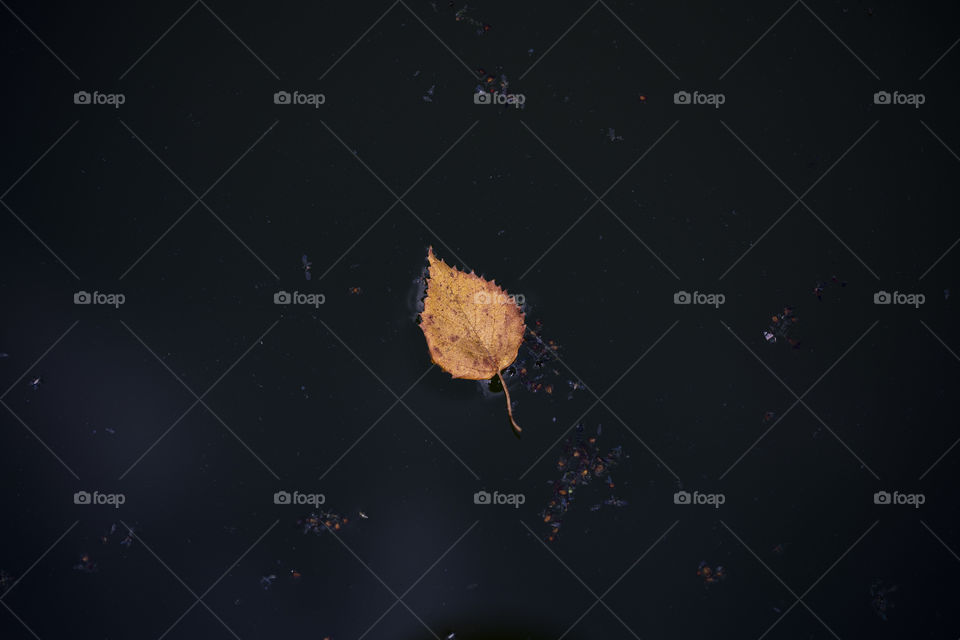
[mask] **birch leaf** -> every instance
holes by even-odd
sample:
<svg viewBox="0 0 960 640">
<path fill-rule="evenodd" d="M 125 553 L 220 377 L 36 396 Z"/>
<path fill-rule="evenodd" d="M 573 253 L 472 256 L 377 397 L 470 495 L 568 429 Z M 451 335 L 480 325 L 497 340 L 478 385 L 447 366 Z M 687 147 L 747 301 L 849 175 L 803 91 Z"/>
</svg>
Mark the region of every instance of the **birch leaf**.
<svg viewBox="0 0 960 640">
<path fill-rule="evenodd" d="M 431 247 L 428 251 L 428 267 L 427 290 L 420 326 L 425 336 L 432 361 L 455 378 L 474 380 L 487 380 L 495 376 L 499 377 L 506 396 L 508 414 L 513 428 L 518 436 L 521 430 L 514 419 L 507 387 L 500 372 L 511 365 L 517 357 L 526 327 L 523 313 L 512 297 L 493 281 L 486 280 L 474 273 L 461 272 L 435 256 Z"/>
</svg>

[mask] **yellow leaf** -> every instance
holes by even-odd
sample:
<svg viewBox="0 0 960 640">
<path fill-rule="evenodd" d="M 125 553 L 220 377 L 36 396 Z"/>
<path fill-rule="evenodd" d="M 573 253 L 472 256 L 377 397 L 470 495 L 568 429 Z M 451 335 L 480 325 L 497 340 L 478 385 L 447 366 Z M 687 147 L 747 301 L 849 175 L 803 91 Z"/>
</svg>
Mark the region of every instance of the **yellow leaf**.
<svg viewBox="0 0 960 640">
<path fill-rule="evenodd" d="M 499 377 L 506 395 L 508 412 L 513 427 L 518 436 L 521 429 L 513 418 L 509 394 L 500 372 L 515 360 L 526 329 L 524 315 L 514 299 L 493 281 L 488 281 L 473 273 L 464 273 L 440 260 L 434 254 L 431 247 L 428 251 L 427 295 L 425 299 L 420 326 L 424 333 L 432 360 L 455 378 L 474 380 L 488 380 L 495 375 Z"/>
</svg>

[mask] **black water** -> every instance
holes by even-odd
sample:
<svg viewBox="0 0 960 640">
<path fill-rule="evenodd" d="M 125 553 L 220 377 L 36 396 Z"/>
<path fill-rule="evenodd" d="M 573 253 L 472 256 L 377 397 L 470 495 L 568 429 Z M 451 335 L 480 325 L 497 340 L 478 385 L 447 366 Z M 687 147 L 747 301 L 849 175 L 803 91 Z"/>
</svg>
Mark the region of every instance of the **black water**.
<svg viewBox="0 0 960 640">
<path fill-rule="evenodd" d="M 954 113 L 958 56 L 955 44 L 956 11 L 939 7 L 817 3 L 752 6 L 598 4 L 550 51 L 550 47 L 591 5 L 478 6 L 467 14 L 492 28 L 481 36 L 443 2 L 396 4 L 342 60 L 337 60 L 391 5 L 207 4 L 145 7 L 8 4 L 0 14 L 5 73 L 0 228 L 0 352 L 3 512 L 0 568 L 18 581 L 1 599 L 0 638 L 444 638 L 767 638 L 957 637 L 960 625 L 953 612 L 960 547 L 956 498 L 958 432 L 953 399 L 960 377 L 955 300 L 959 223 L 953 214 L 960 136 Z M 449 263 L 475 270 L 525 298 L 527 314 L 562 350 L 543 370 L 557 391 L 532 393 L 511 382 L 522 440 L 511 435 L 502 396 L 432 368 L 415 315 L 428 245 Z M 538 514 L 550 498 L 562 436 L 580 421 L 588 435 L 602 425 L 601 448 L 621 445 L 627 457 L 614 475 L 624 508 L 588 509 L 610 494 L 595 483 L 578 494 L 555 543 Z M 327 508 L 351 519 L 338 534 L 304 535 L 296 522 L 310 509 L 273 503 L 274 492 L 324 493 Z M 476 68 L 510 79 L 509 91 L 526 95 L 525 109 L 473 104 Z M 765 343 L 761 332 L 786 304 L 796 307 L 798 347 Z M 673 504 L 677 490 L 724 494 L 721 508 Z M 720 308 L 672 304 L 679 290 L 724 294 Z M 925 294 L 921 307 L 874 305 L 879 290 Z M 725 94 L 722 107 L 673 104 L 680 90 Z M 873 104 L 881 90 L 925 94 L 922 107 Z M 121 307 L 72 304 L 80 290 L 125 295 Z M 524 494 L 521 507 L 473 504 L 477 491 Z M 320 307 L 273 304 L 279 290 L 325 295 Z M 121 508 L 72 503 L 77 491 L 125 495 Z M 322 106 L 273 104 L 277 91 L 325 94 Z M 73 104 L 77 91 L 124 94 L 122 106 Z M 870 603 L 873 581 L 894 585 L 885 622 Z M 875 505 L 878 491 L 924 495 L 923 506 Z M 701 561 L 725 567 L 727 580 L 707 586 L 695 573 Z M 130 548 L 99 539 L 114 524 L 137 534 Z M 98 571 L 73 570 L 86 552 Z M 811 291 L 826 281 L 822 302 Z"/>
</svg>

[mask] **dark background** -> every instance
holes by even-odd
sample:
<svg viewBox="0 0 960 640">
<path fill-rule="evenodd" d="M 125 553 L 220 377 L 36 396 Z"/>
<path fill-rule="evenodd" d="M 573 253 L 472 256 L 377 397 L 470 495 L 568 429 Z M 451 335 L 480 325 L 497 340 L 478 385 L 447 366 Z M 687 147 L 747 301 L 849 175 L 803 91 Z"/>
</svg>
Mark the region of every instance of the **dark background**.
<svg viewBox="0 0 960 640">
<path fill-rule="evenodd" d="M 958 505 L 955 394 L 959 376 L 955 283 L 958 175 L 958 11 L 945 3 L 779 2 L 730 7 L 707 3 L 483 3 L 467 14 L 492 28 L 482 36 L 443 1 L 390 3 L 30 3 L 5 1 L 0 17 L 4 73 L 0 301 L 2 472 L 0 568 L 19 581 L 1 597 L 0 638 L 441 638 L 454 631 L 458 638 L 957 638 Z M 415 309 L 428 245 L 449 263 L 471 268 L 526 298 L 527 315 L 561 346 L 553 396 L 513 387 L 522 440 L 511 436 L 500 396 L 431 368 Z M 628 456 L 615 477 L 624 509 L 587 509 L 606 495 L 596 486 L 575 502 L 554 544 L 538 514 L 550 497 L 560 439 L 586 411 L 584 429 L 603 425 L 602 449 L 619 444 Z M 304 535 L 295 522 L 307 510 L 272 503 L 275 490 L 325 493 L 328 508 L 352 517 L 339 535 Z M 527 101 L 524 110 L 472 104 L 476 68 L 506 76 Z M 765 344 L 760 330 L 787 304 L 796 306 L 801 349 Z M 673 504 L 679 487 L 727 496 L 721 509 Z M 521 509 L 473 504 L 479 489 L 526 494 Z M 925 293 L 921 308 L 873 305 L 878 290 Z M 73 305 L 78 290 L 124 293 L 122 308 Z M 325 294 L 321 308 L 273 305 L 280 289 Z M 677 290 L 724 293 L 723 307 L 675 306 Z M 724 93 L 722 108 L 673 104 L 678 90 Z M 126 494 L 123 507 L 73 505 L 78 490 Z M 321 108 L 273 104 L 278 90 L 326 94 Z M 125 94 L 122 108 L 73 104 L 79 90 Z M 873 504 L 880 490 L 925 494 L 922 508 Z M 922 108 L 872 103 L 879 90 L 925 94 Z M 871 608 L 870 584 L 895 585 L 887 622 Z M 129 549 L 98 538 L 121 520 L 139 536 Z M 729 571 L 725 582 L 707 587 L 695 573 L 701 560 Z M 811 289 L 834 274 L 850 283 L 816 299 Z M 98 563 L 96 574 L 72 570 L 83 552 Z M 313 281 L 305 281 L 299 261 L 305 252 L 313 262 Z M 783 418 L 750 449 L 767 429 L 766 410 Z M 568 379 L 588 385 L 568 400 Z"/>
</svg>

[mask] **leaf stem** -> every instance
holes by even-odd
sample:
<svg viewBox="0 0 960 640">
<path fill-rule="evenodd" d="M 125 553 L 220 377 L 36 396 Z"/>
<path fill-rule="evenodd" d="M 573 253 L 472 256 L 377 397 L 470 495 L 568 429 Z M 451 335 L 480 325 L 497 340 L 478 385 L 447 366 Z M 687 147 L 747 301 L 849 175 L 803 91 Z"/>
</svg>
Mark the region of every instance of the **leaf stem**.
<svg viewBox="0 0 960 640">
<path fill-rule="evenodd" d="M 508 413 L 512 427 L 516 436 L 520 437 L 522 430 L 513 417 L 511 402 L 507 385 L 503 378 L 502 374 L 499 370 L 497 374 L 505 394 Z"/>
</svg>

